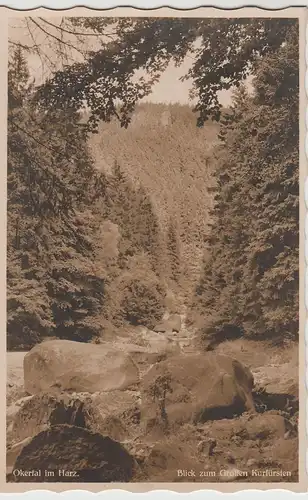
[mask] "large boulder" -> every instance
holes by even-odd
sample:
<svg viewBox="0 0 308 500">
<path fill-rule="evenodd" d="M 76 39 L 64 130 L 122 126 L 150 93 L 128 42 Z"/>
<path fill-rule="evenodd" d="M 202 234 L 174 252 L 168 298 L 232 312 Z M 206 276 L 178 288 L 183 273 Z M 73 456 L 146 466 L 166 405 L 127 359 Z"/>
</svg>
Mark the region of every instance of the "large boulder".
<svg viewBox="0 0 308 500">
<path fill-rule="evenodd" d="M 11 420 L 7 434 L 8 453 L 18 443 L 22 442 L 29 437 L 33 437 L 40 432 L 49 428 L 54 425 L 66 424 L 86 428 L 92 431 L 101 433 L 119 441 L 133 437 L 139 427 L 140 413 L 138 394 L 132 391 L 112 391 L 110 392 L 92 394 L 88 393 L 60 394 L 41 393 L 24 400 L 24 404 L 19 406 L 19 410 Z"/>
<path fill-rule="evenodd" d="M 13 445 L 8 447 L 6 455 L 6 469 L 7 473 L 11 473 L 12 471 L 17 458 L 21 452 L 24 447 L 31 442 L 32 438 L 33 437 L 29 437 Z"/>
<path fill-rule="evenodd" d="M 264 414 L 259 414 L 247 422 L 246 430 L 248 438 L 252 440 L 264 440 L 269 439 L 272 441 L 276 439 L 283 438 L 285 434 L 286 430 L 286 426 L 284 416 L 277 414 L 272 414 L 262 413 Z"/>
<path fill-rule="evenodd" d="M 133 458 L 122 445 L 112 439 L 76 426 L 66 425 L 57 425 L 36 435 L 22 450 L 15 463 L 14 470 L 27 471 L 27 475 L 10 474 L 9 481 L 20 482 L 127 482 L 132 479 L 136 464 Z"/>
<path fill-rule="evenodd" d="M 173 314 L 169 316 L 169 318 L 164 320 L 159 323 L 154 327 L 154 331 L 160 333 L 176 332 L 180 332 L 181 328 L 181 316 L 178 314 Z"/>
<path fill-rule="evenodd" d="M 160 362 L 170 356 L 178 353 L 180 349 L 178 343 L 162 334 L 156 333 L 145 328 L 136 329 L 131 334 L 130 336 L 124 337 L 119 337 L 113 340 L 112 344 L 112 348 L 122 351 L 131 357 L 138 367 L 140 376 L 141 379 L 143 375 L 153 364 Z M 102 342 L 102 344 L 107 346 L 108 343 Z"/>
<path fill-rule="evenodd" d="M 6 424 L 7 436 L 11 435 L 16 421 L 20 412 L 34 396 L 32 395 L 20 399 L 8 406 L 7 405 L 6 412 Z"/>
<path fill-rule="evenodd" d="M 217 421 L 207 422 L 203 424 L 202 431 L 203 436 L 211 437 L 221 442 L 223 441 L 230 442 L 233 437 L 238 437 L 242 440 L 246 440 L 253 441 L 260 440 L 264 441 L 269 440 L 272 442 L 276 440 L 284 437 L 286 430 L 286 423 L 284 417 L 278 414 L 273 414 L 269 412 L 264 412 L 266 413 L 250 415 L 246 414 L 234 419 L 224 419 Z"/>
<path fill-rule="evenodd" d="M 299 398 L 299 386 L 298 363 L 292 362 L 287 362 L 285 363 L 267 364 L 264 366 L 256 367 L 254 370 L 254 377 L 257 384 L 265 389 L 268 394 L 286 395 L 293 398 Z"/>
<path fill-rule="evenodd" d="M 11 405 L 11 403 L 16 401 L 24 396 L 25 396 L 24 385 L 23 360 L 26 354 L 25 352 L 7 352 L 6 357 L 6 397 L 7 405 Z"/>
<path fill-rule="evenodd" d="M 198 464 L 196 461 L 196 457 L 192 456 L 192 452 L 191 447 L 185 446 L 185 442 L 178 442 L 175 440 L 162 439 L 155 443 L 145 458 L 142 467 L 143 477 L 139 479 L 142 481 L 161 482 L 179 482 L 180 478 L 178 471 L 180 469 L 188 471 L 198 469 Z M 193 482 L 200 481 L 198 473 L 196 477 L 190 476 L 184 479 L 185 482 Z"/>
<path fill-rule="evenodd" d="M 141 389 L 141 420 L 146 432 L 171 428 L 178 424 L 181 425 L 186 422 L 191 422 L 195 423 L 224 418 L 230 418 L 245 411 L 255 411 L 252 397 L 253 379 L 251 372 L 238 361 L 227 356 L 210 353 L 202 354 L 185 354 L 174 356 L 153 366 L 143 377 Z"/>
<path fill-rule="evenodd" d="M 92 396 L 90 401 L 85 404 L 85 426 L 93 431 L 106 435 L 118 441 L 123 442 L 135 438 L 140 431 L 140 400 L 139 393 L 128 391 L 112 391 L 112 392 L 97 394 Z"/>
<path fill-rule="evenodd" d="M 133 338 L 132 341 L 124 342 L 118 339 L 112 344 L 115 349 L 122 351 L 129 355 L 132 359 L 137 365 L 147 363 L 149 367 L 150 365 L 160 361 L 161 359 L 166 358 L 168 354 L 173 352 L 171 342 L 162 335 L 154 334 L 152 331 L 149 335 L 150 336 L 149 341 L 144 345 L 139 345 L 135 343 Z M 106 343 L 102 343 L 103 345 Z"/>
<path fill-rule="evenodd" d="M 29 395 L 21 398 L 7 406 L 6 414 L 7 418 L 6 422 L 7 426 L 8 427 L 11 421 L 19 411 L 20 409 L 25 403 L 33 398 L 33 395 Z"/>
<path fill-rule="evenodd" d="M 136 365 L 128 354 L 105 345 L 99 345 L 63 340 L 50 340 L 36 346 L 24 357 L 24 381 L 25 389 L 29 394 L 34 394 L 51 389 L 80 392 L 101 392 L 115 390 L 123 390 L 139 382 L 139 372 Z"/>
</svg>

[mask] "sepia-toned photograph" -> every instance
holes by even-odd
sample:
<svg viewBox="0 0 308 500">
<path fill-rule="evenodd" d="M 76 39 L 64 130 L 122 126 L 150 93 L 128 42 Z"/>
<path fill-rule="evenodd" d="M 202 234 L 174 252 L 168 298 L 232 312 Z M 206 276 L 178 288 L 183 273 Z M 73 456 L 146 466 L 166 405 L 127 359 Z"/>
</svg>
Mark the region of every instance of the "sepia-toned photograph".
<svg viewBox="0 0 308 500">
<path fill-rule="evenodd" d="M 299 18 L 258 13 L 258 17 L 230 16 L 227 11 L 214 18 L 174 11 L 172 16 L 139 14 L 118 16 L 98 11 L 83 17 L 72 9 L 69 13 L 33 11 L 9 18 L 7 84 L 7 180 L 6 483 L 211 483 L 299 483 L 299 310 L 300 46 Z"/>
</svg>

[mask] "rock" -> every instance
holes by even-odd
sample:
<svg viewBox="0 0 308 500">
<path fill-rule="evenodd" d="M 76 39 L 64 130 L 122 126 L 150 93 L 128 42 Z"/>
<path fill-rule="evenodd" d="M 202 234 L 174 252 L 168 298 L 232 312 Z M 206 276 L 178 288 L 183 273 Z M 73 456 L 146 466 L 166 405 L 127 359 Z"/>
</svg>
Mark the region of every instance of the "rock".
<svg viewBox="0 0 308 500">
<path fill-rule="evenodd" d="M 154 326 L 153 331 L 159 333 L 164 333 L 169 330 L 166 324 L 166 320 L 161 322 L 160 322 Z"/>
<path fill-rule="evenodd" d="M 265 480 L 270 482 L 275 481 L 298 482 L 299 452 L 299 447 L 298 438 L 286 440 L 282 438 L 280 439 L 268 440 L 268 445 L 260 457 L 256 468 L 261 469 L 281 469 L 288 472 L 292 475 L 282 479 L 272 477 L 264 478 Z"/>
<path fill-rule="evenodd" d="M 16 413 L 11 419 L 10 427 L 7 432 L 7 438 L 8 444 L 15 444 L 21 442 L 30 437 L 31 438 L 43 430 L 48 428 L 50 425 L 50 417 L 57 406 L 57 398 L 47 393 L 43 393 L 38 395 L 33 396 L 29 399 L 25 400 Z"/>
<path fill-rule="evenodd" d="M 231 441 L 239 445 L 244 440 L 248 440 L 252 441 L 259 440 L 270 440 L 283 438 L 286 431 L 285 419 L 281 415 L 271 414 L 266 413 L 260 414 L 249 415 L 244 414 L 238 418 L 232 419 L 224 419 L 205 423 L 203 426 L 203 434 L 210 436 L 218 441 Z"/>
<path fill-rule="evenodd" d="M 210 439 L 200 441 L 197 446 L 197 451 L 202 454 L 208 457 L 213 455 L 214 451 L 215 448 L 217 443 L 215 439 L 210 438 Z"/>
<path fill-rule="evenodd" d="M 11 405 L 11 404 L 25 395 L 24 384 L 23 362 L 24 356 L 27 354 L 24 352 L 7 352 L 6 355 L 6 396 L 7 406 Z"/>
<path fill-rule="evenodd" d="M 42 471 L 40 476 L 14 476 L 9 479 L 15 482 L 127 482 L 132 479 L 135 466 L 134 460 L 121 444 L 111 439 L 76 426 L 64 425 L 57 425 L 36 435 L 22 450 L 15 463 L 14 468 L 29 471 Z M 72 471 L 72 475 L 65 475 L 65 471 Z M 44 475 L 46 469 L 50 475 Z"/>
<path fill-rule="evenodd" d="M 257 464 L 258 463 L 256 459 L 251 459 L 253 458 L 249 459 L 248 459 L 246 464 L 248 468 L 249 467 L 255 467 Z"/>
<path fill-rule="evenodd" d="M 26 402 L 31 400 L 33 397 L 33 395 L 29 396 L 26 396 L 16 401 L 9 406 L 7 408 L 6 412 L 7 422 L 7 426 L 10 421 L 12 419 L 13 419 L 20 409 Z"/>
<path fill-rule="evenodd" d="M 85 424 L 86 428 L 99 432 L 121 442 L 131 439 L 140 432 L 140 403 L 139 394 L 128 391 L 113 391 L 99 394 L 86 403 L 85 408 Z"/>
<path fill-rule="evenodd" d="M 244 413 L 243 415 L 237 418 L 216 420 L 217 421 L 208 421 L 201 426 L 203 436 L 209 436 L 213 439 L 216 439 L 218 443 L 227 442 L 231 442 L 237 445 L 241 445 L 242 441 L 249 439 L 246 429 L 248 419 Z M 221 445 L 224 447 L 226 445 Z"/>
<path fill-rule="evenodd" d="M 155 333 L 156 332 L 149 332 L 149 337 L 148 342 L 150 350 L 155 353 L 162 354 L 166 355 L 167 356 L 171 354 L 176 351 L 176 346 L 174 342 L 173 342 L 168 338 L 164 335 Z"/>
<path fill-rule="evenodd" d="M 25 446 L 31 442 L 32 438 L 33 437 L 28 437 L 17 443 L 9 447 L 8 447 L 6 455 L 6 467 L 9 468 L 13 468 L 14 465 L 17 458 L 21 452 L 24 447 Z"/>
<path fill-rule="evenodd" d="M 230 452 L 226 452 L 225 454 L 225 458 L 226 462 L 230 463 L 231 464 L 235 464 L 236 460 L 235 456 Z"/>
<path fill-rule="evenodd" d="M 140 379 L 147 370 L 154 364 L 166 359 L 171 355 L 178 352 L 177 346 L 163 335 L 148 330 L 139 334 L 139 343 L 135 335 L 135 338 L 131 339 L 133 343 L 129 342 L 122 342 L 118 339 L 111 345 L 116 349 L 122 351 L 130 356 L 134 363 L 138 366 L 140 377 Z M 143 341 L 143 345 L 140 345 L 140 336 Z M 110 342 L 108 346 L 110 349 Z"/>
<path fill-rule="evenodd" d="M 275 440 L 272 444 L 272 456 L 280 462 L 286 465 L 287 462 L 291 462 L 296 469 L 298 458 L 299 447 L 298 438 L 293 438 L 288 440 L 283 439 L 279 439 Z M 288 471 L 288 468 L 284 469 Z"/>
<path fill-rule="evenodd" d="M 167 427 L 188 422 L 201 422 L 223 418 L 231 418 L 236 414 L 240 414 L 247 409 L 254 412 L 254 406 L 251 393 L 253 385 L 253 379 L 249 370 L 237 361 L 229 357 L 212 353 L 202 354 L 183 354 L 172 357 L 154 366 L 144 375 L 141 386 L 141 420 L 147 431 L 154 427 L 166 430 Z"/>
<path fill-rule="evenodd" d="M 178 314 L 173 314 L 169 316 L 168 321 L 169 328 L 173 331 L 179 333 L 181 329 L 181 316 Z"/>
<path fill-rule="evenodd" d="M 266 411 L 266 415 L 281 415 L 280 411 L 278 410 L 273 409 L 271 410 Z"/>
<path fill-rule="evenodd" d="M 268 415 L 265 413 L 261 414 L 257 414 L 254 418 L 247 422 L 246 427 L 247 434 L 249 439 L 253 440 L 260 439 L 274 439 L 283 438 L 286 431 L 285 420 L 281 415 Z"/>
<path fill-rule="evenodd" d="M 299 398 L 299 388 L 298 365 L 298 356 L 292 356 L 296 359 L 292 359 L 288 362 L 284 363 L 278 363 L 255 368 L 254 373 L 254 377 L 257 384 L 265 389 L 268 394 L 287 395 L 290 397 Z"/>
<path fill-rule="evenodd" d="M 186 471 L 191 470 L 196 467 L 196 457 L 192 454 L 193 450 L 184 443 L 171 442 L 163 439 L 162 441 L 156 442 L 144 459 L 142 468 L 145 475 L 143 481 L 158 482 L 173 482 L 181 480 L 192 482 L 199 481 L 199 473 L 195 477 L 191 475 L 184 477 L 179 475 L 179 469 Z"/>
<path fill-rule="evenodd" d="M 155 326 L 154 329 L 155 332 L 160 332 L 165 333 L 174 331 L 178 333 L 181 329 L 181 316 L 178 314 L 171 314 L 168 319 L 162 321 Z"/>
<path fill-rule="evenodd" d="M 18 418 L 17 416 L 23 406 L 35 396 L 29 396 L 20 399 L 6 408 L 6 423 L 7 439 L 12 434 L 15 420 Z"/>
<path fill-rule="evenodd" d="M 140 414 L 138 395 L 132 392 L 120 391 L 113 391 L 104 393 L 92 394 L 88 393 L 70 394 L 55 394 L 41 393 L 24 402 L 14 417 L 8 435 L 8 443 L 14 443 L 19 442 L 29 437 L 33 437 L 40 432 L 49 428 L 53 425 L 67 424 L 80 427 L 103 434 L 120 441 L 129 438 L 139 426 Z"/>
<path fill-rule="evenodd" d="M 145 345 L 141 346 L 133 343 L 116 341 L 112 345 L 113 348 L 129 355 L 134 362 L 138 365 L 148 364 L 148 366 L 155 363 L 160 361 L 164 355 L 166 358 L 166 348 L 168 343 L 164 337 L 163 342 Z M 108 348 L 110 348 L 110 343 L 105 343 L 103 341 L 101 345 L 104 345 Z"/>
<path fill-rule="evenodd" d="M 64 340 L 50 340 L 37 345 L 24 357 L 24 376 L 25 390 L 32 395 L 49 389 L 90 393 L 117 390 L 123 390 L 139 382 L 139 370 L 129 355 L 122 351 L 105 346 Z"/>
</svg>

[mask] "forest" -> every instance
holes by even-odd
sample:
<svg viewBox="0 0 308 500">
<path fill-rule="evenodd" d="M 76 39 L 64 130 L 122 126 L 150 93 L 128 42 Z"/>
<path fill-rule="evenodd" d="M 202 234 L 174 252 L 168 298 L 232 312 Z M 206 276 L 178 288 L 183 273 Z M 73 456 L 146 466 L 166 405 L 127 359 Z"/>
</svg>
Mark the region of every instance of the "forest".
<svg viewBox="0 0 308 500">
<path fill-rule="evenodd" d="M 172 26 L 160 19 L 112 19 L 118 38 L 87 54 L 85 62 L 76 62 L 57 70 L 40 86 L 34 82 L 27 63 L 28 48 L 17 42 L 11 45 L 8 75 L 8 150 L 7 255 L 7 350 L 27 350 L 48 337 L 96 343 L 127 325 L 153 327 L 162 317 L 167 306 L 177 313 L 185 305 L 189 324 L 195 326 L 201 345 L 207 346 L 208 339 L 242 337 L 283 343 L 298 341 L 299 235 L 299 87 L 298 25 L 295 19 L 222 20 L 218 31 L 217 20 L 178 19 Z M 186 55 L 195 51 L 196 59 L 189 76 L 193 79 L 196 105 L 147 102 L 151 88 L 172 58 L 180 65 Z M 100 34 L 112 24 L 110 18 L 66 18 L 66 29 Z M 232 104 L 225 109 L 218 104 L 217 91 L 233 88 Z M 140 68 L 145 68 L 148 77 L 132 78 Z M 244 80 L 252 74 L 252 89 L 248 90 Z M 201 38 L 201 48 L 194 45 Z"/>
</svg>

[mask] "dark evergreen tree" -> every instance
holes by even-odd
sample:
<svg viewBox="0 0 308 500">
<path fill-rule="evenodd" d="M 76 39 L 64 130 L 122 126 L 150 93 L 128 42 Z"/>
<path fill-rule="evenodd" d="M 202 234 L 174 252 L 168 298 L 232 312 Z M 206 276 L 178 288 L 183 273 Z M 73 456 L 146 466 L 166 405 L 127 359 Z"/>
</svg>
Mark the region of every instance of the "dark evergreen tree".
<svg viewBox="0 0 308 500">
<path fill-rule="evenodd" d="M 298 33 L 296 28 L 291 28 L 285 43 L 274 52 L 260 60 L 255 75 L 253 96 L 236 95 L 232 121 L 224 125 L 224 144 L 221 151 L 217 174 L 218 183 L 211 235 L 209 239 L 210 256 L 205 267 L 200 285 L 197 290 L 202 311 L 213 314 L 203 332 L 206 337 L 209 333 L 223 331 L 227 324 L 247 335 L 284 339 L 296 338 L 298 333 L 298 232 L 299 214 L 298 210 L 299 152 L 298 98 L 299 94 Z"/>
<path fill-rule="evenodd" d="M 135 198 L 135 233 L 137 236 L 137 241 L 136 243 L 142 251 L 149 255 L 153 269 L 158 275 L 160 272 L 161 261 L 163 248 L 162 247 L 162 232 L 158 217 L 153 203 L 149 195 L 141 185 L 136 191 Z"/>
<path fill-rule="evenodd" d="M 167 229 L 167 250 L 169 270 L 169 276 L 172 281 L 178 284 L 180 279 L 181 273 L 181 244 L 180 240 L 178 227 L 175 220 L 170 219 Z"/>
<path fill-rule="evenodd" d="M 28 348 L 46 335 L 54 334 L 68 338 L 88 339 L 94 335 L 92 326 L 86 331 L 85 322 L 93 320 L 102 305 L 102 276 L 93 276 L 91 265 L 94 254 L 92 238 L 95 232 L 95 224 L 91 233 L 91 220 L 86 209 L 104 190 L 101 176 L 94 170 L 86 145 L 86 137 L 77 112 L 69 111 L 36 110 L 33 105 L 31 89 L 28 84 L 27 66 L 19 49 L 10 59 L 9 76 L 8 153 L 8 207 L 7 274 L 8 278 L 7 313 L 8 348 Z"/>
</svg>

